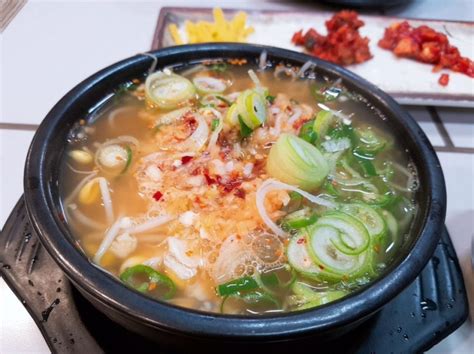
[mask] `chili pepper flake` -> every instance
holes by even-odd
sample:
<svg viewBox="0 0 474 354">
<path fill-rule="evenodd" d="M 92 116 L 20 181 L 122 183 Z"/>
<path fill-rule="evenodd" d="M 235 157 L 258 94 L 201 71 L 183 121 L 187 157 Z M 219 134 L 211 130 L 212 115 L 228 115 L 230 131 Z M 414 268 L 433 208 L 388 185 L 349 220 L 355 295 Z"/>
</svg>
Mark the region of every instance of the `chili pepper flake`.
<svg viewBox="0 0 474 354">
<path fill-rule="evenodd" d="M 181 159 L 181 163 L 184 165 L 190 162 L 193 158 L 192 156 L 183 156 Z"/>
<path fill-rule="evenodd" d="M 153 195 L 153 197 L 156 201 L 160 201 L 160 199 L 161 199 L 163 195 L 160 191 L 156 191 Z"/>
</svg>

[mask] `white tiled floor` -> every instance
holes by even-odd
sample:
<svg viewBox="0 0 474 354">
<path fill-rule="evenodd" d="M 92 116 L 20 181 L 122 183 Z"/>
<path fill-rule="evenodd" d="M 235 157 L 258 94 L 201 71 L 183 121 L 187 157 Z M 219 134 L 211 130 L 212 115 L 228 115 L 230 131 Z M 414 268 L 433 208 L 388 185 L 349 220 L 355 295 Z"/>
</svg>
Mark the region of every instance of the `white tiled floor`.
<svg viewBox="0 0 474 354">
<path fill-rule="evenodd" d="M 30 1 L 0 37 L 0 122 L 38 124 L 54 103 L 69 89 L 91 73 L 117 60 L 149 49 L 157 15 L 160 7 L 182 5 L 195 6 L 268 7 L 269 1 L 227 1 L 209 0 L 204 2 L 192 1 L 34 1 Z M 474 304 L 474 277 L 469 262 L 469 244 L 474 231 L 474 193 L 473 189 L 474 169 L 473 155 L 463 154 L 441 153 L 440 158 L 446 176 L 448 191 L 447 226 L 453 238 L 464 272 L 467 287 Z M 24 308 L 0 278 L 0 353 L 17 353 L 26 352 L 45 353 L 49 351 L 40 333 Z M 21 194 L 23 166 L 27 149 L 33 135 L 32 131 L 0 130 L 0 227 L 4 223 L 9 212 Z M 458 0 L 447 3 L 441 0 L 419 0 L 406 10 L 395 9 L 388 12 L 392 14 L 433 18 L 474 20 L 472 3 L 467 0 Z M 445 109 L 440 114 L 453 138 L 456 146 L 473 147 L 474 127 L 473 110 L 455 110 Z M 471 353 L 474 346 L 473 325 L 468 323 L 429 352 L 435 353 Z M 434 145 L 443 145 L 443 141 L 426 109 L 418 106 L 409 110 L 420 124 Z M 279 1 L 277 5 L 273 1 L 271 6 L 288 7 L 296 5 L 292 2 Z M 473 305 L 470 318 L 474 319 Z M 444 11 L 438 10 L 441 4 Z"/>
</svg>

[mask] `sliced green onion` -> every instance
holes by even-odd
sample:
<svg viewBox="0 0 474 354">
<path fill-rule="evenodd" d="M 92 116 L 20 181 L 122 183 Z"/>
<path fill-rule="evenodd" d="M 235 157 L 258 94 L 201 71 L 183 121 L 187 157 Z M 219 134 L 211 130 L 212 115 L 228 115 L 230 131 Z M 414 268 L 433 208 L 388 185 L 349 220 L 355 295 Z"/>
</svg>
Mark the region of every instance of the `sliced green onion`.
<svg viewBox="0 0 474 354">
<path fill-rule="evenodd" d="M 220 100 L 228 106 L 231 106 L 232 104 L 232 102 L 231 102 L 225 98 L 221 96 L 216 95 L 216 98 Z"/>
<path fill-rule="evenodd" d="M 227 112 L 225 117 L 225 121 L 228 125 L 233 126 L 235 126 L 239 124 L 239 114 L 237 106 L 237 104 L 235 103 L 231 105 Z"/>
<path fill-rule="evenodd" d="M 270 294 L 263 291 L 258 290 L 242 294 L 236 294 L 225 296 L 221 304 L 220 311 L 224 314 L 229 313 L 226 309 L 230 300 L 238 301 L 241 304 L 236 307 L 242 307 L 242 301 L 245 305 L 261 307 L 271 309 L 280 309 L 281 305 L 279 301 L 274 297 Z M 252 312 L 257 312 L 252 309 Z M 265 313 L 265 310 L 261 311 Z"/>
<path fill-rule="evenodd" d="M 372 177 L 377 176 L 377 172 L 371 160 L 366 157 L 359 155 L 354 152 L 354 155 L 359 165 L 362 169 L 365 176 L 368 177 Z"/>
<path fill-rule="evenodd" d="M 340 194 L 340 193 L 336 188 L 331 181 L 327 180 L 324 184 L 322 188 L 324 188 L 322 189 L 328 192 L 328 194 L 329 194 L 333 196 L 339 196 Z"/>
<path fill-rule="evenodd" d="M 227 63 L 226 63 L 222 62 L 224 63 L 219 63 L 211 65 L 210 69 L 213 71 L 222 73 L 227 71 L 228 67 Z"/>
<path fill-rule="evenodd" d="M 332 227 L 337 230 L 338 237 L 331 241 L 340 252 L 349 255 L 357 255 L 362 253 L 368 248 L 370 241 L 370 234 L 368 234 L 365 226 L 356 218 L 348 214 L 337 212 L 331 212 L 322 216 L 318 221 L 317 225 L 323 225 Z M 360 214 L 363 214 L 361 210 Z M 374 226 L 375 229 L 378 226 Z"/>
<path fill-rule="evenodd" d="M 317 221 L 317 215 L 313 214 L 306 208 L 304 208 L 287 215 L 283 220 L 282 225 L 283 229 L 291 230 L 292 229 L 299 229 L 311 225 Z"/>
<path fill-rule="evenodd" d="M 121 172 L 121 174 L 127 173 L 126 172 L 130 166 L 132 161 L 132 157 L 133 153 L 132 154 L 132 149 L 127 145 L 125 148 L 127 152 L 127 160 L 123 170 Z"/>
<path fill-rule="evenodd" d="M 248 291 L 258 289 L 259 285 L 253 277 L 247 276 L 237 279 L 236 279 L 220 285 L 217 288 L 218 295 L 222 296 L 226 296 L 236 294 L 236 293 Z"/>
<path fill-rule="evenodd" d="M 368 252 L 364 252 L 368 247 L 369 237 L 364 227 L 356 220 L 352 218 L 357 223 L 355 227 L 352 223 L 343 223 L 340 219 L 334 220 L 334 225 L 329 225 L 324 222 L 321 224 L 317 223 L 309 228 L 309 238 L 308 251 L 313 261 L 320 269 L 319 278 L 334 281 L 338 281 L 344 277 L 356 277 L 366 272 L 371 268 L 368 264 Z M 345 229 L 350 229 L 351 235 L 348 234 Z"/>
<path fill-rule="evenodd" d="M 307 245 L 307 239 L 304 234 L 300 234 L 294 236 L 290 241 L 288 245 L 287 251 L 287 255 L 288 261 L 291 267 L 301 274 L 309 278 L 318 279 L 321 272 L 321 269 L 314 263 L 312 258 L 308 252 Z"/>
<path fill-rule="evenodd" d="M 146 265 L 139 264 L 132 267 L 128 268 L 120 275 L 120 279 L 128 286 L 141 292 L 159 299 L 167 300 L 173 297 L 176 291 L 176 287 L 172 280 L 167 276 Z"/>
<path fill-rule="evenodd" d="M 378 153 L 384 149 L 387 143 L 384 139 L 380 138 L 372 129 L 356 129 L 356 134 L 359 139 L 359 144 L 355 149 L 357 154 L 361 155 L 370 156 L 374 156 Z"/>
<path fill-rule="evenodd" d="M 301 128 L 299 133 L 299 137 L 308 142 L 312 144 L 314 144 L 316 141 L 318 137 L 317 133 L 313 130 L 314 120 L 307 121 Z"/>
<path fill-rule="evenodd" d="M 301 305 L 297 307 L 297 310 L 301 310 L 315 307 L 332 302 L 347 295 L 347 292 L 342 290 L 335 290 L 315 291 L 310 287 L 306 284 L 301 282 L 296 282 L 292 287 L 293 293 L 297 295 L 302 303 Z"/>
<path fill-rule="evenodd" d="M 329 111 L 328 111 L 323 110 L 319 111 L 314 122 L 313 129 L 317 136 L 321 141 L 323 141 L 332 125 L 334 124 L 336 120 L 332 113 Z"/>
<path fill-rule="evenodd" d="M 267 95 L 266 98 L 267 101 L 271 104 L 273 104 L 276 98 L 276 97 L 271 95 Z"/>
<path fill-rule="evenodd" d="M 176 74 L 167 74 L 161 71 L 159 71 L 148 76 L 145 83 L 145 89 L 146 97 L 154 104 L 163 109 L 172 109 L 176 107 L 181 103 L 194 97 L 195 93 L 195 89 L 192 83 L 187 79 Z"/>
<path fill-rule="evenodd" d="M 319 187 L 323 182 L 329 172 L 329 166 L 320 151 L 314 146 L 302 139 L 285 133 L 280 135 L 277 141 L 271 148 L 267 162 L 267 171 L 269 175 L 285 183 L 299 187 L 304 190 L 313 190 Z"/>
<path fill-rule="evenodd" d="M 254 90 L 246 90 L 239 96 L 236 103 L 237 103 L 239 114 L 241 115 L 242 119 L 246 126 L 253 130 L 261 125 L 265 122 L 266 118 L 266 103 L 264 98 L 261 94 Z"/>
<path fill-rule="evenodd" d="M 340 207 L 341 211 L 354 217 L 360 221 L 364 225 L 368 231 L 370 236 L 373 240 L 386 232 L 386 224 L 379 212 L 372 207 L 365 204 L 359 203 L 355 203 L 351 204 L 345 204 Z"/>
<path fill-rule="evenodd" d="M 227 88 L 227 86 L 224 80 L 207 76 L 205 77 L 197 77 L 193 79 L 194 86 L 195 86 L 199 93 L 204 94 L 215 93 L 219 93 L 224 92 Z"/>
<path fill-rule="evenodd" d="M 247 126 L 243 120 L 241 115 L 239 113 L 238 116 L 238 121 L 240 125 L 240 133 L 241 137 L 245 138 L 251 135 L 252 131 L 252 129 Z"/>
<path fill-rule="evenodd" d="M 219 126 L 220 120 L 218 119 L 213 119 L 211 123 L 211 131 L 213 131 Z"/>
</svg>

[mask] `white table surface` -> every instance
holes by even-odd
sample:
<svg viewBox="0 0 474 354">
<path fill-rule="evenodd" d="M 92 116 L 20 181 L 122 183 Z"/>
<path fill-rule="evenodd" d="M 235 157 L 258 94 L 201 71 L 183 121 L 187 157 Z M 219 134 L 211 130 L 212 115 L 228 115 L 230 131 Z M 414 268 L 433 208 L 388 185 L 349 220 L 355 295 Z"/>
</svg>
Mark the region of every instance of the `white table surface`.
<svg viewBox="0 0 474 354">
<path fill-rule="evenodd" d="M 149 50 L 159 10 L 163 6 L 212 6 L 252 8 L 292 8 L 296 6 L 317 10 L 312 4 L 286 1 L 173 1 L 34 1 L 30 0 L 0 36 L 0 225 L 4 224 L 9 213 L 22 193 L 22 178 L 25 156 L 34 132 L 31 128 L 13 129 L 12 123 L 37 125 L 56 101 L 74 85 L 99 69 L 125 57 Z M 448 205 L 446 223 L 454 243 L 462 268 L 471 304 L 470 319 L 459 329 L 429 351 L 431 353 L 473 353 L 474 343 L 474 277 L 470 262 L 470 245 L 474 232 L 474 154 L 440 152 L 439 156 L 446 178 L 448 193 Z M 0 278 L 0 353 L 48 353 L 49 349 L 35 324 L 21 303 Z M 474 21 L 474 6 L 471 0 L 415 0 L 410 6 L 391 10 L 390 14 L 413 17 Z M 456 147 L 474 147 L 474 110 L 446 108 L 438 111 L 441 118 Z M 413 107 L 408 109 L 421 125 L 434 145 L 443 145 L 443 140 L 429 112 L 423 107 Z"/>
</svg>

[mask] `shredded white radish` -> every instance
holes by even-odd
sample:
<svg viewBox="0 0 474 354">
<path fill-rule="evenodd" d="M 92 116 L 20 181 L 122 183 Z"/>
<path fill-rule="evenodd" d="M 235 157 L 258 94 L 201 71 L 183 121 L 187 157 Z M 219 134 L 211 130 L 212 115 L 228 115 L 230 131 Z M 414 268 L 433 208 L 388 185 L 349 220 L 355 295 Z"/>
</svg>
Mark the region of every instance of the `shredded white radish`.
<svg viewBox="0 0 474 354">
<path fill-rule="evenodd" d="M 309 61 L 307 61 L 300 69 L 297 74 L 296 76 L 299 77 L 304 77 L 305 72 L 309 69 L 315 66 L 315 64 L 313 62 Z"/>
<path fill-rule="evenodd" d="M 129 228 L 124 231 L 133 234 L 142 233 L 151 230 L 160 226 L 174 219 L 175 218 L 169 215 L 163 215 L 155 218 L 153 218 L 141 224 L 136 225 Z"/>
<path fill-rule="evenodd" d="M 267 64 L 267 51 L 264 50 L 260 55 L 258 64 L 259 70 L 264 70 L 266 68 Z"/>
<path fill-rule="evenodd" d="M 196 129 L 190 137 L 186 141 L 182 143 L 177 145 L 176 147 L 184 150 L 188 150 L 190 149 L 194 151 L 199 151 L 205 144 L 209 137 L 209 128 L 206 122 L 202 116 L 196 113 L 195 117 L 198 123 L 198 125 Z"/>
<path fill-rule="evenodd" d="M 219 121 L 218 125 L 212 133 L 210 137 L 207 150 L 210 152 L 213 152 L 217 142 L 219 135 L 223 128 L 223 118 L 221 113 L 216 110 L 212 109 L 216 117 Z"/>
<path fill-rule="evenodd" d="M 258 211 L 262 219 L 269 228 L 277 235 L 281 237 L 288 237 L 288 234 L 277 225 L 269 216 L 265 208 L 265 198 L 268 193 L 272 191 L 281 190 L 290 190 L 298 193 L 313 203 L 331 208 L 336 208 L 336 203 L 319 196 L 315 196 L 296 187 L 273 179 L 268 179 L 260 185 L 257 191 L 256 196 L 256 203 Z"/>
<path fill-rule="evenodd" d="M 69 205 L 71 202 L 77 195 L 87 183 L 93 179 L 98 173 L 98 171 L 95 171 L 93 172 L 82 180 L 70 194 L 69 196 L 64 199 L 64 205 Z"/>
<path fill-rule="evenodd" d="M 153 59 L 152 65 L 150 67 L 148 71 L 148 75 L 149 74 L 153 73 L 156 69 L 158 62 L 158 58 L 155 56 L 149 53 L 140 53 L 141 55 L 149 57 Z"/>
<path fill-rule="evenodd" d="M 65 164 L 67 165 L 69 169 L 75 173 L 80 174 L 84 174 L 88 175 L 94 173 L 93 169 L 88 171 L 78 170 L 73 167 L 68 163 Z"/>
<path fill-rule="evenodd" d="M 93 260 L 96 264 L 100 264 L 100 262 L 103 256 L 107 251 L 117 235 L 118 235 L 122 227 L 125 218 L 118 218 L 115 223 L 111 226 L 105 235 L 93 259 Z"/>
<path fill-rule="evenodd" d="M 104 206 L 106 214 L 106 217 L 109 224 L 114 220 L 113 206 L 111 198 L 107 180 L 103 177 L 99 177 L 98 179 L 99 185 L 101 192 L 102 199 Z"/>
<path fill-rule="evenodd" d="M 255 72 L 251 69 L 247 71 L 251 79 L 254 83 L 257 88 L 261 87 L 262 86 L 260 81 L 258 77 Z"/>
<path fill-rule="evenodd" d="M 293 125 L 293 123 L 297 121 L 301 116 L 303 112 L 303 110 L 299 107 L 295 107 L 293 114 L 289 117 L 288 122 L 289 125 Z"/>
<path fill-rule="evenodd" d="M 103 230 L 106 226 L 90 218 L 84 214 L 78 209 L 76 204 L 71 204 L 69 205 L 68 205 L 66 210 L 66 214 L 70 214 L 79 222 L 93 229 L 99 230 Z"/>
</svg>

